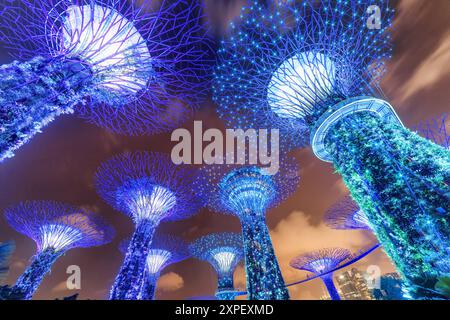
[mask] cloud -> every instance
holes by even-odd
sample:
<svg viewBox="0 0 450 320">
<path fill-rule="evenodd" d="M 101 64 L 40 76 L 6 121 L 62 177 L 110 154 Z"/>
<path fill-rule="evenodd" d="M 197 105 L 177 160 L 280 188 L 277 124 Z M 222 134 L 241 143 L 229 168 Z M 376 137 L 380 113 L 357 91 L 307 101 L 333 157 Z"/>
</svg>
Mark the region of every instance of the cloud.
<svg viewBox="0 0 450 320">
<path fill-rule="evenodd" d="M 328 247 L 340 247 L 349 249 L 352 252 L 356 252 L 362 249 L 367 249 L 376 243 L 376 238 L 372 235 L 370 231 L 354 230 L 333 230 L 326 226 L 323 222 L 318 225 L 311 224 L 311 217 L 300 211 L 293 211 L 284 219 L 280 221 L 270 233 L 278 261 L 286 284 L 292 283 L 306 278 L 309 273 L 294 269 L 289 265 L 290 261 L 296 256 L 306 252 Z M 327 296 L 325 288 L 320 279 L 316 279 L 300 284 L 289 287 L 290 297 L 296 300 L 316 300 Z M 375 265 L 379 267 L 382 274 L 396 272 L 390 261 L 382 250 L 379 249 L 363 259 L 341 271 L 335 272 L 339 274 L 348 268 L 357 268 L 363 272 L 371 265 Z M 236 269 L 234 276 L 234 282 L 236 290 L 245 291 L 245 285 L 246 281 L 244 265 L 240 264 Z M 245 299 L 244 295 L 237 298 L 240 299 Z"/>
<path fill-rule="evenodd" d="M 25 269 L 26 265 L 26 262 L 23 260 L 17 260 L 13 262 L 10 266 L 11 269 L 17 269 L 21 270 Z"/>
<path fill-rule="evenodd" d="M 206 13 L 214 29 L 213 30 L 214 34 L 218 35 L 222 35 L 227 33 L 228 28 L 230 21 L 231 21 L 240 14 L 242 7 L 247 4 L 248 1 L 244 0 L 206 0 Z"/>
<path fill-rule="evenodd" d="M 318 225 L 312 225 L 307 215 L 300 211 L 294 211 L 289 215 L 278 223 L 271 233 L 272 240 L 282 273 L 286 283 L 290 283 L 304 279 L 308 273 L 294 269 L 289 264 L 292 259 L 300 254 L 323 248 L 332 247 L 340 247 L 348 249 L 353 252 L 355 252 L 363 248 L 367 248 L 372 244 L 376 243 L 373 236 L 367 231 L 350 230 L 346 231 L 329 229 L 323 222 Z M 313 280 L 313 281 L 290 288 L 291 298 L 296 299 L 318 299 L 323 296 L 323 286 L 319 284 L 320 280 Z"/>
<path fill-rule="evenodd" d="M 97 136 L 99 141 L 99 145 L 104 151 L 111 152 L 116 149 L 120 147 L 123 143 L 124 142 L 120 139 L 120 135 L 114 133 L 109 130 L 100 130 Z"/>
<path fill-rule="evenodd" d="M 337 189 L 339 193 L 342 197 L 348 194 L 348 189 L 343 180 L 342 179 L 338 179 L 334 185 L 333 184 L 333 189 Z"/>
<path fill-rule="evenodd" d="M 182 288 L 184 285 L 184 281 L 182 277 L 176 273 L 172 272 L 168 272 L 170 273 L 165 274 L 159 278 L 157 285 L 157 289 L 160 291 L 167 291 L 165 292 L 175 291 Z"/>
<path fill-rule="evenodd" d="M 444 37 L 437 48 L 433 51 L 420 63 L 412 76 L 404 84 L 400 91 L 403 100 L 409 99 L 420 91 L 431 87 L 437 84 L 444 78 L 448 77 L 450 73 L 450 31 Z"/>
<path fill-rule="evenodd" d="M 51 291 L 53 293 L 58 293 L 63 292 L 68 290 L 67 285 L 67 281 L 65 280 L 63 281 L 62 281 L 52 288 Z"/>
<path fill-rule="evenodd" d="M 100 209 L 99 206 L 95 205 L 87 204 L 82 204 L 84 205 L 79 206 L 83 209 L 89 212 L 98 213 L 99 213 Z"/>
<path fill-rule="evenodd" d="M 304 213 L 300 211 L 293 211 L 289 216 L 278 223 L 271 233 L 271 236 L 279 257 L 293 257 L 299 253 L 314 250 L 325 247 L 331 247 L 340 246 L 352 250 L 357 250 L 365 246 L 370 245 L 373 241 L 372 237 L 368 235 L 366 231 L 351 230 L 347 231 L 338 230 L 334 230 L 326 226 L 323 222 L 317 226 L 311 224 L 308 216 Z"/>
<path fill-rule="evenodd" d="M 388 73 L 383 82 L 383 89 L 387 92 L 390 99 L 399 110 L 406 109 L 416 112 L 420 111 L 417 107 L 418 99 L 422 99 L 428 105 L 435 103 L 437 97 L 444 95 L 447 85 L 450 81 L 450 32 L 450 27 L 448 23 L 450 16 L 450 2 L 444 1 L 401 0 L 396 9 L 397 13 L 394 25 L 394 57 L 389 63 Z"/>
</svg>

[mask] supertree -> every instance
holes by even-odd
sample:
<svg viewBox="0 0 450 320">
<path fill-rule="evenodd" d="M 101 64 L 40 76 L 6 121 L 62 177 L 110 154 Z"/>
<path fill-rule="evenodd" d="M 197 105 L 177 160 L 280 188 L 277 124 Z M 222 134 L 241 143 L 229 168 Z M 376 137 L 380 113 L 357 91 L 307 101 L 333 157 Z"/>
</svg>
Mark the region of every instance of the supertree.
<svg viewBox="0 0 450 320">
<path fill-rule="evenodd" d="M 444 249 L 447 253 L 447 256 L 437 262 L 437 266 L 441 273 L 441 274 L 437 281 L 440 282 L 450 274 L 450 245 L 448 239 L 448 232 L 443 231 L 426 217 L 419 217 L 416 221 L 417 228 L 435 248 L 439 251 L 444 243 Z M 449 113 L 447 112 L 420 122 L 414 129 L 423 137 L 448 150 L 450 150 L 450 120 Z M 440 207 L 436 209 L 443 215 L 448 214 L 448 210 L 444 207 Z M 450 197 L 450 192 L 449 190 L 445 196 Z"/>
<path fill-rule="evenodd" d="M 210 41 L 202 21 L 203 17 L 202 6 L 199 1 L 82 0 L 13 0 L 3 3 L 0 9 L 0 41 L 18 60 L 0 67 L 0 161 L 13 156 L 14 151 L 19 148 L 59 115 L 77 112 L 89 122 L 105 127 L 115 132 L 132 135 L 156 133 L 173 129 L 190 115 L 193 107 L 199 104 L 207 91 L 211 56 Z"/>
<path fill-rule="evenodd" d="M 138 298 L 141 300 L 154 300 L 157 282 L 163 269 L 170 265 L 181 261 L 187 259 L 190 255 L 187 243 L 182 238 L 171 235 L 161 234 L 156 234 L 147 255 L 145 276 L 141 285 L 141 290 Z M 129 239 L 123 240 L 120 245 L 120 250 L 125 254 L 129 245 Z"/>
<path fill-rule="evenodd" d="M 116 156 L 105 162 L 99 168 L 95 177 L 95 185 L 100 196 L 114 208 L 130 217 L 135 225 L 135 230 L 129 244 L 125 258 L 111 291 L 110 299 L 130 299 L 135 301 L 138 297 L 145 274 L 147 256 L 151 247 L 153 235 L 160 222 L 177 220 L 187 218 L 196 213 L 202 205 L 200 198 L 196 196 L 192 190 L 192 185 L 197 174 L 196 170 L 180 165 L 173 164 L 169 155 L 153 152 L 127 152 Z"/>
<path fill-rule="evenodd" d="M 196 190 L 207 202 L 211 209 L 220 213 L 235 215 L 239 218 L 242 228 L 247 284 L 247 295 L 249 300 L 277 300 L 288 299 L 289 295 L 278 264 L 265 220 L 266 212 L 269 208 L 276 206 L 296 190 L 299 182 L 298 165 L 294 158 L 284 156 L 279 159 L 279 171 L 275 174 L 269 174 L 266 168 L 258 165 L 241 165 L 237 164 L 209 165 L 203 167 L 196 183 Z"/>
<path fill-rule="evenodd" d="M 390 29 L 394 13 L 387 1 L 357 0 L 288 1 L 283 4 L 263 6 L 256 2 L 245 8 L 236 23 L 232 23 L 228 37 L 223 40 L 218 53 L 218 65 L 215 73 L 214 94 L 220 116 L 232 124 L 253 127 L 262 123 L 281 128 L 288 134 L 292 129 L 304 131 L 304 142 L 309 141 L 316 156 L 323 161 L 331 162 L 342 177 L 354 200 L 367 216 L 376 235 L 394 264 L 416 293 L 416 297 L 435 297 L 434 285 L 439 275 L 445 272 L 442 268 L 449 254 L 449 212 L 450 152 L 406 129 L 389 103 L 382 99 L 383 94 L 379 84 L 385 70 L 385 61 L 391 57 Z M 423 229 L 434 229 L 436 233 L 423 232 Z"/>
<path fill-rule="evenodd" d="M 51 201 L 28 201 L 9 207 L 5 211 L 5 217 L 9 225 L 19 232 L 29 237 L 35 241 L 37 248 L 37 252 L 30 265 L 18 279 L 12 290 L 13 294 L 17 294 L 26 299 L 31 299 L 44 277 L 50 270 L 55 261 L 68 250 L 75 248 L 84 248 L 103 245 L 111 241 L 115 233 L 114 229 L 98 216 L 86 210 L 67 204 Z"/>
<path fill-rule="evenodd" d="M 450 151 L 450 137 L 449 130 L 450 122 L 449 113 L 444 113 L 439 116 L 422 121 L 414 128 L 420 135 L 436 144 L 440 145 Z M 420 223 L 420 227 L 423 232 L 428 235 L 428 239 L 434 242 L 434 247 L 439 247 L 442 242 L 443 237 L 440 231 L 436 229 L 434 225 L 427 223 Z M 442 283 L 442 279 L 446 277 L 448 278 L 448 273 L 450 273 L 450 249 L 447 245 L 446 249 L 449 254 L 446 259 L 439 261 L 439 266 L 447 275 L 440 276 L 438 283 Z M 435 288 L 439 285 L 436 283 Z"/>
<path fill-rule="evenodd" d="M 218 289 L 216 293 L 217 300 L 234 300 L 235 296 L 233 277 L 234 272 L 236 267 L 243 257 L 244 255 L 243 249 L 242 234 L 232 233 L 226 232 L 228 233 L 215 233 L 204 236 L 194 241 L 189 247 L 191 254 L 198 259 L 209 262 L 215 270 L 218 276 Z"/>
<path fill-rule="evenodd" d="M 333 205 L 326 211 L 325 215 L 324 220 L 327 225 L 333 229 L 343 230 L 356 229 L 371 229 L 370 224 L 366 215 L 358 206 L 353 200 L 350 196 L 346 196 L 341 200 Z"/>
<path fill-rule="evenodd" d="M 422 121 L 414 128 L 420 135 L 429 140 L 449 150 L 450 150 L 450 113 L 447 112 L 435 117 Z"/>
<path fill-rule="evenodd" d="M 139 296 L 141 300 L 153 300 L 156 289 L 156 284 L 162 270 L 168 266 L 186 259 L 190 256 L 187 243 L 182 239 L 178 237 L 166 235 L 158 235 L 152 243 L 151 249 L 149 251 L 146 262 L 147 266 L 145 279 L 142 285 L 140 296 Z"/>
<path fill-rule="evenodd" d="M 293 259 L 290 264 L 293 268 L 308 271 L 317 275 L 325 274 L 319 278 L 323 281 L 332 300 L 340 300 L 340 297 L 336 288 L 333 282 L 333 275 L 332 270 L 339 266 L 339 264 L 350 257 L 351 253 L 347 249 L 337 248 L 327 248 L 316 251 L 307 253 L 299 256 Z"/>
<path fill-rule="evenodd" d="M 10 257 L 15 248 L 15 246 L 14 242 L 9 241 L 11 242 L 8 242 L 0 243 L 0 283 L 5 278 L 9 269 L 8 265 Z"/>
</svg>

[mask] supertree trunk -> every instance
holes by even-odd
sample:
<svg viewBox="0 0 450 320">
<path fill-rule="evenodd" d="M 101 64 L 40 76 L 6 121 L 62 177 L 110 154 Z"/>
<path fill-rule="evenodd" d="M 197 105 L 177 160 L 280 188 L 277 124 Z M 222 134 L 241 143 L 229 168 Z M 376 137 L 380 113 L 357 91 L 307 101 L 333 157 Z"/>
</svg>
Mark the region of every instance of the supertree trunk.
<svg viewBox="0 0 450 320">
<path fill-rule="evenodd" d="M 247 288 L 248 300 L 289 300 L 289 294 L 287 289 L 278 264 L 265 220 L 264 215 L 258 214 L 247 215 L 241 220 L 243 235 L 247 281 Z"/>
<path fill-rule="evenodd" d="M 216 298 L 219 300 L 235 300 L 235 296 L 233 278 L 233 274 L 231 273 L 232 274 L 227 274 L 219 275 L 218 282 L 218 288 L 216 294 Z"/>
<path fill-rule="evenodd" d="M 63 253 L 62 251 L 55 251 L 51 248 L 48 248 L 43 251 L 38 253 L 33 259 L 32 263 L 18 279 L 12 290 L 14 295 L 19 296 L 23 296 L 23 300 L 30 300 L 38 288 L 46 274 L 50 272 L 51 268 L 54 263 Z"/>
<path fill-rule="evenodd" d="M 397 124 L 385 122 L 375 115 L 361 112 L 347 116 L 332 128 L 326 142 L 327 149 L 332 156 L 335 168 L 342 176 L 354 199 L 367 216 L 376 235 L 387 253 L 415 293 L 416 298 L 426 298 L 435 296 L 434 286 L 439 276 L 445 273 L 448 264 L 450 245 L 449 239 L 450 177 L 450 151 L 422 138 Z"/>
<path fill-rule="evenodd" d="M 327 275 L 321 278 L 325 285 L 328 292 L 330 296 L 331 300 L 341 300 L 341 299 L 332 279 L 332 275 Z"/>
<path fill-rule="evenodd" d="M 16 62 L 0 66 L 0 161 L 13 156 L 13 152 L 29 140 L 56 117 L 62 114 L 72 113 L 76 105 L 83 102 L 84 97 L 92 80 L 91 73 L 88 67 L 79 61 L 60 58 L 48 60 L 38 57 L 24 63 Z"/>
<path fill-rule="evenodd" d="M 137 224 L 135 231 L 130 241 L 129 246 L 124 261 L 116 278 L 110 294 L 110 300 L 137 300 L 141 291 L 142 284 L 145 276 L 146 261 L 156 226 L 154 223 L 148 220 L 143 220 Z"/>
<path fill-rule="evenodd" d="M 157 281 L 159 277 L 159 272 L 158 274 L 146 275 L 142 285 L 140 296 L 140 300 L 154 300 L 155 298 L 156 289 Z"/>
</svg>

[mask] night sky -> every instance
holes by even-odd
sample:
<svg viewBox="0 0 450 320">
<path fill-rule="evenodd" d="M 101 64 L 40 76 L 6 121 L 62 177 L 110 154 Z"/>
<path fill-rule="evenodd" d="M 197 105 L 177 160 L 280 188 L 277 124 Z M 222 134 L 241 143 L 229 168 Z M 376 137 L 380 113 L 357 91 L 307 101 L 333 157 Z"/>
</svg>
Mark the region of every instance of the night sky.
<svg viewBox="0 0 450 320">
<path fill-rule="evenodd" d="M 118 243 L 133 232 L 133 224 L 129 218 L 111 208 L 96 193 L 93 187 L 93 174 L 101 162 L 118 153 L 135 150 L 147 150 L 169 152 L 174 145 L 170 140 L 170 133 L 145 137 L 129 137 L 113 134 L 101 128 L 88 124 L 74 116 L 62 116 L 17 152 L 15 157 L 0 164 L 0 211 L 12 204 L 26 200 L 58 200 L 85 207 L 105 217 L 118 231 L 113 243 L 97 248 L 71 250 L 58 260 L 36 294 L 34 299 L 53 299 L 79 293 L 81 299 L 106 299 L 123 257 L 118 248 Z M 382 86 L 386 95 L 406 125 L 412 127 L 419 121 L 450 110 L 450 0 L 399 0 L 394 34 L 395 52 Z M 297 192 L 277 208 L 270 211 L 267 218 L 273 242 L 286 282 L 290 283 L 305 278 L 307 273 L 289 268 L 289 261 L 298 254 L 325 247 L 340 246 L 355 251 L 369 247 L 377 241 L 369 231 L 341 231 L 329 229 L 322 221 L 325 210 L 348 192 L 338 175 L 333 173 L 332 165 L 317 160 L 309 147 L 295 152 L 301 164 L 301 182 Z M 193 296 L 213 295 L 217 284 L 215 273 L 209 264 L 192 258 L 164 269 L 158 285 L 157 299 L 186 299 Z M 160 231 L 177 234 L 189 241 L 212 232 L 241 231 L 237 217 L 221 215 L 204 209 L 195 216 L 185 221 L 160 224 Z M 28 263 L 35 250 L 34 242 L 11 229 L 2 218 L 0 222 L 0 241 L 15 240 L 16 248 L 11 263 L 11 268 L 6 284 L 13 284 Z M 245 0 L 209 0 L 207 6 L 208 14 L 216 36 L 224 32 L 228 20 L 237 15 Z M 318 299 L 324 295 L 324 288 L 319 279 L 295 287 L 290 290 L 292 299 Z M 208 102 L 184 127 L 192 129 L 194 120 L 202 120 L 204 128 L 224 127 L 215 114 L 214 103 Z M 380 249 L 355 265 L 363 271 L 370 265 L 378 265 L 383 273 L 393 272 L 394 268 Z M 81 269 L 81 290 L 66 290 L 66 267 L 77 264 Z M 242 262 L 235 274 L 235 283 L 238 288 L 245 289 L 245 276 Z M 0 63 L 11 62 L 7 52 L 0 47 Z"/>
</svg>

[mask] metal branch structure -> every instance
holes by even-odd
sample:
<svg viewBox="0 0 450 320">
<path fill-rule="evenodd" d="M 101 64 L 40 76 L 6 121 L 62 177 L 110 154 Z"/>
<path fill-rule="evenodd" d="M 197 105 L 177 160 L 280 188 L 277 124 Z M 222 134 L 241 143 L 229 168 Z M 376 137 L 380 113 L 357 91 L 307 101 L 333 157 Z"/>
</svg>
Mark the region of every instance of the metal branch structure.
<svg viewBox="0 0 450 320">
<path fill-rule="evenodd" d="M 332 300 L 341 300 L 338 292 L 333 282 L 333 273 L 327 273 L 328 272 L 336 268 L 344 261 L 350 258 L 351 254 L 349 250 L 340 248 L 327 248 L 301 255 L 293 259 L 290 264 L 293 268 L 310 272 L 316 275 L 326 273 L 326 274 L 321 277 L 322 282 L 323 281 Z"/>
<path fill-rule="evenodd" d="M 9 207 L 5 211 L 5 217 L 9 225 L 17 231 L 34 240 L 37 247 L 37 251 L 30 265 L 18 279 L 12 290 L 13 294 L 20 296 L 27 300 L 31 299 L 44 277 L 50 270 L 55 261 L 68 250 L 75 248 L 84 248 L 103 245 L 110 242 L 115 234 L 115 230 L 100 217 L 83 209 L 63 203 L 52 201 L 28 201 Z"/>
<path fill-rule="evenodd" d="M 212 265 L 216 272 L 218 277 L 218 288 L 216 294 L 217 300 L 234 300 L 236 295 L 234 287 L 233 275 L 236 267 L 243 258 L 244 256 L 242 234 L 226 232 L 227 233 L 213 233 L 199 238 L 190 244 L 189 248 L 192 255 L 197 258 L 208 262 Z"/>
<path fill-rule="evenodd" d="M 248 300 L 279 300 L 288 299 L 289 295 L 278 264 L 265 220 L 266 212 L 269 208 L 275 207 L 295 191 L 299 183 L 299 167 L 297 162 L 293 157 L 283 156 L 280 160 L 279 171 L 271 176 L 264 167 L 255 165 L 208 165 L 203 167 L 196 183 L 196 190 L 207 202 L 211 209 L 220 213 L 235 215 L 240 219 L 242 228 L 246 269 Z"/>
<path fill-rule="evenodd" d="M 99 167 L 95 177 L 95 186 L 100 196 L 114 208 L 130 217 L 135 225 L 135 230 L 129 244 L 125 258 L 111 291 L 110 298 L 114 300 L 133 300 L 138 299 L 145 273 L 147 256 L 151 247 L 153 235 L 160 222 L 178 220 L 187 218 L 196 213 L 202 207 L 202 202 L 192 189 L 192 185 L 196 178 L 198 171 L 179 165 L 173 164 L 169 155 L 153 152 L 127 152 L 116 156 L 105 162 Z"/>
<path fill-rule="evenodd" d="M 431 118 L 421 122 L 414 128 L 420 135 L 436 144 L 440 145 L 446 149 L 450 151 L 450 113 L 446 112 L 436 117 Z"/>
<path fill-rule="evenodd" d="M 190 255 L 187 243 L 182 239 L 178 237 L 170 235 L 160 235 L 156 234 L 152 240 L 151 246 L 147 255 L 145 273 L 140 286 L 140 292 L 137 299 L 140 300 L 154 300 L 157 286 L 157 282 L 160 276 L 160 274 L 167 266 L 189 258 Z M 127 253 L 131 239 L 125 239 L 119 243 L 119 249 L 123 254 Z"/>
<path fill-rule="evenodd" d="M 332 206 L 326 211 L 325 215 L 324 220 L 327 225 L 333 229 L 343 230 L 360 229 L 371 230 L 370 223 L 366 215 L 353 200 L 350 196 L 347 196 Z"/>
<path fill-rule="evenodd" d="M 229 35 L 223 40 L 218 51 L 218 65 L 215 73 L 214 98 L 218 105 L 218 114 L 232 126 L 239 126 L 244 120 L 246 127 L 266 123 L 270 127 L 283 128 L 284 134 L 303 132 L 303 143 L 309 141 L 316 156 L 323 161 L 331 162 L 342 177 L 354 200 L 367 216 L 374 232 L 387 253 L 418 298 L 442 298 L 433 289 L 439 277 L 444 275 L 450 247 L 449 229 L 450 187 L 450 151 L 425 139 L 405 128 L 390 104 L 384 100 L 379 84 L 386 69 L 386 61 L 392 54 L 390 30 L 394 13 L 388 1 L 356 0 L 288 1 L 281 4 L 263 5 L 256 1 L 244 8 L 239 18 L 230 25 Z"/>
<path fill-rule="evenodd" d="M 187 259 L 190 255 L 187 243 L 182 238 L 170 235 L 156 235 L 154 241 L 152 241 L 151 247 L 147 256 L 146 263 L 146 272 L 139 297 L 140 300 L 154 300 L 155 296 L 157 282 L 160 276 L 161 271 L 170 265 L 181 261 Z"/>
<path fill-rule="evenodd" d="M 0 9 L 0 40 L 17 60 L 0 68 L 0 161 L 13 156 L 15 151 L 32 138 L 59 115 L 76 112 L 88 121 L 116 132 L 131 135 L 151 134 L 173 130 L 190 116 L 193 110 L 206 96 L 212 65 L 212 51 L 206 28 L 203 24 L 203 8 L 199 1 L 179 0 L 146 1 L 98 0 L 12 0 L 3 4 Z"/>
</svg>

